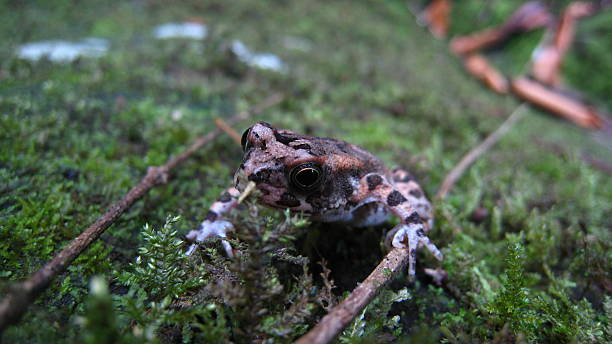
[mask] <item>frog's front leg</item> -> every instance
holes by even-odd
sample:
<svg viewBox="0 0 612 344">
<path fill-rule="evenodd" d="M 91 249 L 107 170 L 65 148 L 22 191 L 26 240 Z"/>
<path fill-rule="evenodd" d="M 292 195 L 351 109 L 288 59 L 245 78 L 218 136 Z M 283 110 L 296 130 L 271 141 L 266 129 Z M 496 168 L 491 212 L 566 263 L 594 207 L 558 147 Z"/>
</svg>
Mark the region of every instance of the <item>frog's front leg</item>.
<svg viewBox="0 0 612 344">
<path fill-rule="evenodd" d="M 221 242 L 228 256 L 233 258 L 233 250 L 229 242 L 225 240 L 227 236 L 226 233 L 233 229 L 233 225 L 229 222 L 222 219 L 222 215 L 228 212 L 237 206 L 240 193 L 235 187 L 230 187 L 225 191 L 217 201 L 212 204 L 204 220 L 197 229 L 190 231 L 186 237 L 190 240 L 194 242 L 185 253 L 190 256 L 195 250 L 199 244 L 208 238 L 216 236 L 222 238 Z"/>
<path fill-rule="evenodd" d="M 409 276 L 415 275 L 416 254 L 416 250 L 420 245 L 424 245 L 437 259 L 442 260 L 443 256 L 437 247 L 430 241 L 425 232 L 428 228 L 426 220 L 423 219 L 409 200 L 410 196 L 402 193 L 399 188 L 389 183 L 385 176 L 375 173 L 370 173 L 362 178 L 359 184 L 359 188 L 353 195 L 353 201 L 360 201 L 369 198 L 374 198 L 375 200 L 384 204 L 390 209 L 393 214 L 400 218 L 401 223 L 391 230 L 393 236 L 392 243 L 393 247 L 409 249 Z"/>
</svg>

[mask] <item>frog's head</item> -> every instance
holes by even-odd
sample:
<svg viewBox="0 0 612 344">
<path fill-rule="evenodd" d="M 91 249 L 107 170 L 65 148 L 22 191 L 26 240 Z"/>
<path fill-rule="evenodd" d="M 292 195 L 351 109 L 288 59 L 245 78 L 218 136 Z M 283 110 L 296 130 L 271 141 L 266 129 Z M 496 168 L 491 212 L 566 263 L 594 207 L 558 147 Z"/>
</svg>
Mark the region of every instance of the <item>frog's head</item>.
<svg viewBox="0 0 612 344">
<path fill-rule="evenodd" d="M 329 138 L 321 138 L 298 134 L 288 130 L 278 129 L 265 122 L 259 122 L 246 130 L 242 136 L 242 145 L 244 152 L 243 161 L 235 175 L 235 183 L 240 192 L 244 190 L 249 181 L 253 181 L 261 192 L 260 202 L 269 206 L 279 208 L 289 208 L 295 211 L 302 211 L 314 214 L 332 211 L 350 203 L 350 199 L 359 186 L 359 179 L 371 172 L 386 173 L 386 169 L 380 160 L 361 148 L 343 141 Z"/>
<path fill-rule="evenodd" d="M 235 174 L 234 179 L 237 188 L 242 192 L 250 180 L 255 182 L 257 188 L 261 193 L 260 201 L 269 206 L 279 208 L 290 208 L 297 211 L 312 211 L 312 207 L 306 200 L 308 196 L 321 191 L 322 187 L 325 183 L 328 170 L 325 165 L 323 157 L 313 154 L 313 137 L 297 134 L 287 130 L 278 129 L 265 122 L 259 122 L 246 130 L 242 136 L 241 142 L 244 153 L 242 163 Z"/>
</svg>

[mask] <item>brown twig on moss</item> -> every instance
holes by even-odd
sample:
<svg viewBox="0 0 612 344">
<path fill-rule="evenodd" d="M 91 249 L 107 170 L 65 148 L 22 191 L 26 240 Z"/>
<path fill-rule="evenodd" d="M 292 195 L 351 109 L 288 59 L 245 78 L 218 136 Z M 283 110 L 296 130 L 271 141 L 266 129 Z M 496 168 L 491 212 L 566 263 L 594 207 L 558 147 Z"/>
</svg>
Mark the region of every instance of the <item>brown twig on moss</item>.
<svg viewBox="0 0 612 344">
<path fill-rule="evenodd" d="M 549 25 L 541 43 L 537 49 L 538 53 L 532 55 L 532 74 L 535 79 L 548 86 L 557 87 L 561 86 L 561 66 L 574 38 L 578 19 L 595 14 L 598 6 L 594 2 L 576 1 L 568 5 L 561 16 L 554 25 Z"/>
<path fill-rule="evenodd" d="M 450 43 L 450 50 L 457 55 L 466 55 L 484 49 L 491 47 L 504 41 L 510 36 L 516 33 L 530 31 L 547 25 L 553 18 L 547 8 L 541 3 L 537 1 L 530 1 L 520 6 L 501 26 L 489 28 L 466 36 L 461 36 L 453 38 Z"/>
<path fill-rule="evenodd" d="M 460 161 L 446 176 L 441 186 L 436 194 L 436 198 L 443 199 L 469 166 L 474 163 L 477 159 L 495 144 L 523 115 L 524 113 L 525 104 L 520 104 L 499 128 L 492 133 L 482 142 L 465 155 Z"/>
<path fill-rule="evenodd" d="M 337 306 L 332 309 L 316 326 L 303 336 L 294 343 L 299 344 L 327 343 L 333 340 L 368 304 L 382 289 L 386 285 L 401 271 L 406 267 L 409 257 L 409 250 L 404 249 L 394 248 L 386 255 L 382 261 L 364 281 L 352 291 L 350 295 Z"/>
<path fill-rule="evenodd" d="M 585 153 L 578 155 L 584 162 L 588 164 L 592 167 L 608 174 L 612 176 L 612 165 L 606 161 L 597 158 Z M 561 156 L 566 156 L 571 153 L 565 149 L 560 145 L 552 142 L 548 142 L 535 137 L 531 140 L 540 147 L 546 150 Z"/>
<path fill-rule="evenodd" d="M 464 66 L 469 74 L 470 74 L 485 84 L 491 89 L 500 94 L 504 94 L 508 92 L 508 82 L 505 76 L 490 63 L 483 55 L 477 53 L 466 55 L 463 60 Z"/>
<path fill-rule="evenodd" d="M 18 322 L 29 306 L 41 292 L 43 292 L 56 276 L 63 272 L 74 260 L 132 205 L 154 187 L 167 182 L 169 171 L 189 157 L 197 150 L 211 141 L 221 134 L 222 130 L 216 129 L 208 134 L 196 140 L 190 147 L 161 166 L 155 166 L 149 167 L 144 178 L 135 186 L 120 200 L 111 206 L 105 213 L 86 229 L 67 246 L 57 254 L 54 258 L 24 281 L 17 283 L 11 287 L 4 298 L 0 303 L 0 333 L 9 325 Z M 251 110 L 239 113 L 228 120 L 228 124 L 234 124 L 279 103 L 284 97 L 280 94 L 274 94 L 255 106 Z"/>
<path fill-rule="evenodd" d="M 553 114 L 564 118 L 578 125 L 588 129 L 601 129 L 604 124 L 604 120 L 595 108 L 580 100 L 571 98 L 559 92 L 549 88 L 537 82 L 525 77 L 518 77 L 511 81 L 511 90 L 517 97 L 529 102 Z"/>
<path fill-rule="evenodd" d="M 230 137 L 233 141 L 239 145 L 241 145 L 241 136 L 227 123 L 222 119 L 220 118 L 215 118 L 215 125 L 220 129 L 230 136 Z"/>
<path fill-rule="evenodd" d="M 394 248 L 386 255 L 382 261 L 362 283 L 352 291 L 350 295 L 334 308 L 313 328 L 294 343 L 298 344 L 317 344 L 328 343 L 334 339 L 369 303 L 397 274 L 405 268 L 409 259 L 409 250 Z M 446 177 L 442 186 L 436 196 L 443 199 L 458 179 L 468 167 L 502 137 L 523 115 L 525 104 L 518 107 L 498 129 L 490 135 L 479 145 L 470 151 Z"/>
</svg>

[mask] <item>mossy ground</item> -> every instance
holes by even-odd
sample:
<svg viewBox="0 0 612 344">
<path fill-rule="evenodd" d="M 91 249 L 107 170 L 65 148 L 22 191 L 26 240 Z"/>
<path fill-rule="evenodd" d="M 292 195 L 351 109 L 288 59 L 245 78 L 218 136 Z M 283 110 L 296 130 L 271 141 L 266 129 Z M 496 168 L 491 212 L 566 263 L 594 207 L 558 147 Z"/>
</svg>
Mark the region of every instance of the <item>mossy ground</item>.
<svg viewBox="0 0 612 344">
<path fill-rule="evenodd" d="M 0 4 L 0 142 L 0 276 L 4 287 L 36 270 L 139 180 L 149 165 L 159 165 L 213 127 L 213 117 L 227 117 L 281 90 L 286 96 L 284 103 L 253 118 L 312 135 L 338 137 L 367 148 L 389 164 L 410 168 L 430 196 L 462 155 L 497 127 L 518 104 L 512 97 L 494 95 L 464 74 L 458 61 L 447 53 L 446 45 L 418 27 L 403 1 L 325 2 L 189 1 L 171 6 L 161 1 L 105 2 L 104 1 Z M 413 341 L 418 342 L 604 342 L 612 339 L 609 321 L 612 312 L 610 243 L 612 184 L 609 176 L 582 162 L 582 153 L 610 160 L 610 151 L 598 143 L 606 140 L 532 109 L 490 152 L 469 169 L 445 201 L 436 203 L 437 223 L 431 235 L 446 257 L 440 264 L 426 252 L 419 252 L 418 279 L 411 285 L 403 276 L 340 337 L 341 342 Z M 341 294 L 353 289 L 383 257 L 379 242 L 386 227 L 357 230 L 317 224 L 251 205 L 232 217 L 237 228 L 234 245 L 243 252 L 241 259 L 227 260 L 214 243 L 191 259 L 182 256 L 181 236 L 196 226 L 210 204 L 231 181 L 231 175 L 241 159 L 241 150 L 227 137 L 220 137 L 178 168 L 167 185 L 154 189 L 105 233 L 35 303 L 21 323 L 4 332 L 5 342 L 245 342 L 251 339 L 287 342 L 305 332 Z M 578 50 L 568 59 L 568 81 L 605 106 L 609 105 L 610 83 L 610 51 L 602 48 L 609 41 L 610 13 L 586 21 L 579 28 Z M 78 39 L 89 36 L 111 39 L 110 51 L 105 57 L 58 64 L 45 60 L 30 62 L 14 58 L 14 47 L 25 42 L 49 39 Z M 458 6 L 454 32 L 468 32 L 502 20 L 514 7 L 496 0 L 488 7 Z M 196 17 L 211 29 L 206 41 L 152 39 L 151 30 L 156 24 Z M 284 73 L 254 69 L 240 62 L 228 50 L 233 39 L 240 39 L 255 51 L 277 53 L 289 67 Z M 538 32 L 512 43 L 505 58 L 503 50 L 494 52 L 496 62 L 511 74 L 523 73 L 527 48 L 536 45 Z M 440 266 L 448 272 L 449 288 L 437 288 L 421 269 Z M 556 143 L 565 152 L 560 154 L 541 148 L 540 142 Z M 169 215 L 180 215 L 180 220 L 164 224 Z"/>
</svg>

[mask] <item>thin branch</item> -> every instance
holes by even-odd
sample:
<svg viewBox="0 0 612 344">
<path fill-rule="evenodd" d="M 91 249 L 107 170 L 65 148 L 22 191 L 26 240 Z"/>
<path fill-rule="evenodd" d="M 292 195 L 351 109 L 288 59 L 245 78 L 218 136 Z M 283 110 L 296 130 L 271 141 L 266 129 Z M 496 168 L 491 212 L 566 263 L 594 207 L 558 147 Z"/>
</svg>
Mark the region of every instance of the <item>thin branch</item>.
<svg viewBox="0 0 612 344">
<path fill-rule="evenodd" d="M 23 282 L 17 283 L 10 288 L 7 294 L 0 303 L 0 335 L 6 327 L 19 321 L 29 306 L 50 284 L 55 277 L 61 273 L 94 241 L 132 205 L 154 187 L 167 182 L 169 170 L 181 163 L 197 150 L 211 141 L 221 134 L 222 130 L 216 129 L 208 134 L 196 140 L 191 146 L 181 153 L 168 161 L 165 165 L 149 167 L 144 178 L 125 195 L 122 199 L 111 206 L 108 211 L 86 229 L 49 262 Z M 238 114 L 229 119 L 227 124 L 234 124 L 279 103 L 284 97 L 280 94 L 274 94 L 250 110 Z"/>
<path fill-rule="evenodd" d="M 610 175 L 612 175 L 612 165 L 606 161 L 597 158 L 590 155 L 586 153 L 581 153 L 580 157 L 584 162 L 597 169 Z M 558 155 L 563 156 L 571 153 L 565 149 L 560 145 L 556 143 L 544 141 L 538 138 L 532 138 L 532 141 L 542 148 L 546 150 L 554 153 Z"/>
<path fill-rule="evenodd" d="M 403 270 L 409 261 L 409 250 L 393 248 L 369 276 L 357 287 L 351 293 L 348 297 L 335 307 L 313 328 L 294 343 L 298 344 L 321 344 L 330 342 L 356 317 L 381 290 Z M 518 107 L 498 129 L 490 135 L 479 145 L 467 154 L 447 176 L 436 197 L 443 198 L 448 193 L 458 179 L 471 164 L 501 138 L 524 113 L 525 103 Z"/>
<path fill-rule="evenodd" d="M 477 159 L 495 144 L 524 114 L 525 105 L 524 103 L 517 107 L 514 111 L 498 129 L 487 137 L 483 142 L 474 148 L 464 156 L 458 164 L 448 173 L 436 195 L 436 198 L 443 199 L 469 166 L 474 163 Z"/>
<path fill-rule="evenodd" d="M 385 257 L 382 261 L 364 281 L 352 291 L 350 295 L 326 315 L 321 320 L 315 327 L 295 342 L 297 344 L 310 344 L 327 343 L 333 340 L 367 305 L 373 298 L 377 296 L 381 289 L 385 286 L 401 271 L 403 271 L 408 262 L 409 256 L 409 250 L 393 248 Z"/>
<path fill-rule="evenodd" d="M 573 99 L 538 82 L 525 77 L 517 77 L 511 81 L 511 90 L 516 96 L 537 106 L 544 109 L 554 115 L 562 117 L 578 125 L 588 129 L 601 129 L 604 124 L 603 118 L 594 107 L 587 104 L 579 99 Z"/>
<path fill-rule="evenodd" d="M 501 26 L 489 28 L 466 36 L 461 36 L 453 38 L 450 43 L 450 50 L 457 55 L 466 55 L 499 44 L 507 39 L 512 34 L 529 31 L 539 28 L 546 25 L 551 21 L 553 17 L 545 6 L 538 2 L 528 2 L 519 7 L 515 11 Z"/>
<path fill-rule="evenodd" d="M 229 125 L 222 119 L 220 118 L 215 118 L 215 122 L 216 126 L 230 136 L 231 139 L 240 146 L 241 144 L 241 136 Z"/>
</svg>

